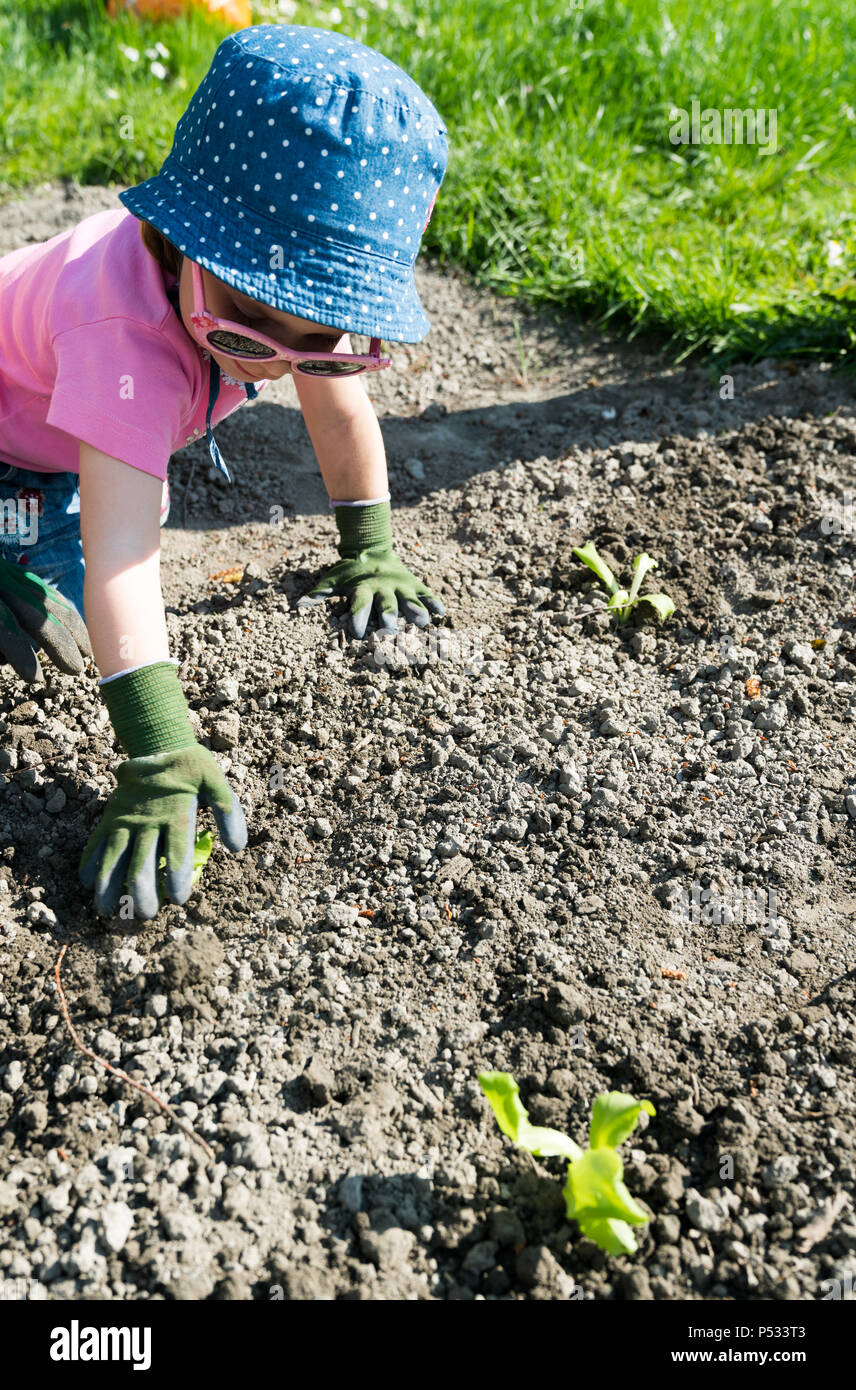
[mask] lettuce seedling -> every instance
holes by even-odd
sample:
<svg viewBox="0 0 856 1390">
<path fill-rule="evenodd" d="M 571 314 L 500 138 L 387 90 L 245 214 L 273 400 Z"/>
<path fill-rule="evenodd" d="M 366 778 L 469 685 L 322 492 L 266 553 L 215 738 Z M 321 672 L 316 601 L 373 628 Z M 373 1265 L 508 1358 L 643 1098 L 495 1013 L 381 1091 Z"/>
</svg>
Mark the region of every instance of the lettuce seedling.
<svg viewBox="0 0 856 1390">
<path fill-rule="evenodd" d="M 191 890 L 195 887 L 211 854 L 213 847 L 213 838 L 210 831 L 197 832 L 194 846 L 193 869 L 191 881 Z M 162 855 L 158 862 L 158 877 L 159 899 L 162 906 L 165 899 L 165 875 L 166 859 Z"/>
<path fill-rule="evenodd" d="M 478 1078 L 502 1132 L 518 1145 L 534 1155 L 566 1157 L 568 1161 L 567 1179 L 563 1188 L 567 1217 L 577 1221 L 583 1234 L 608 1253 L 614 1255 L 634 1253 L 638 1248 L 630 1226 L 645 1224 L 649 1218 L 633 1198 L 623 1182 L 623 1164 L 615 1148 L 632 1133 L 642 1110 L 652 1117 L 656 1112 L 650 1100 L 637 1101 L 632 1096 L 615 1091 L 598 1095 L 593 1106 L 588 1148 L 584 1151 L 570 1138 L 556 1130 L 533 1126 L 519 1096 L 519 1089 L 510 1073 L 484 1071 Z"/>
<path fill-rule="evenodd" d="M 651 604 L 663 622 L 675 612 L 675 605 L 670 597 L 662 593 L 640 595 L 639 591 L 643 578 L 657 566 L 657 561 L 645 553 L 636 556 L 632 564 L 633 574 L 630 591 L 622 588 L 606 562 L 599 555 L 593 541 L 582 546 L 573 548 L 573 554 L 594 573 L 610 594 L 608 608 L 614 615 L 618 625 L 625 623 L 636 605 L 643 602 Z"/>
</svg>

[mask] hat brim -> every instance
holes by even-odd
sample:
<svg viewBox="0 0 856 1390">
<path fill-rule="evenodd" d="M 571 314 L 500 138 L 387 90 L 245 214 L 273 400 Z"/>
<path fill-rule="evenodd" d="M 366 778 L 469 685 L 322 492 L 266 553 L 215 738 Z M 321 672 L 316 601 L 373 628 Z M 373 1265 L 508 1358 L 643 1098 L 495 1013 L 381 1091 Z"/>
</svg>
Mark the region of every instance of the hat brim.
<svg viewBox="0 0 856 1390">
<path fill-rule="evenodd" d="M 230 286 L 278 310 L 347 332 L 392 342 L 417 343 L 427 335 L 431 327 L 416 289 L 413 266 L 298 229 L 244 206 L 236 198 L 229 200 L 228 221 L 224 221 L 223 198 L 209 190 L 205 181 L 176 168 L 169 156 L 159 173 L 117 195 L 131 214 L 150 223 L 184 254 Z"/>
</svg>

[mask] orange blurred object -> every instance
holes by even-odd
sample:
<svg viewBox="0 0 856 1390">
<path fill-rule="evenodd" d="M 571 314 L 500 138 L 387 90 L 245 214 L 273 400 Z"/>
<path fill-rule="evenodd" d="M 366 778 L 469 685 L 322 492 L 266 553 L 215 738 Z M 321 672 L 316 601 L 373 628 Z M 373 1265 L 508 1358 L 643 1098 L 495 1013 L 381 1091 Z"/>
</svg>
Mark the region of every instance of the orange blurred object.
<svg viewBox="0 0 856 1390">
<path fill-rule="evenodd" d="M 238 583 L 243 577 L 244 572 L 242 568 L 234 568 L 216 572 L 209 575 L 209 579 L 213 581 L 220 581 L 226 583 Z"/>
<path fill-rule="evenodd" d="M 108 0 L 107 11 L 110 19 L 124 13 L 131 13 L 139 17 L 157 20 L 177 18 L 192 8 L 204 9 L 213 16 L 237 28 L 251 26 L 252 20 L 250 0 Z"/>
</svg>

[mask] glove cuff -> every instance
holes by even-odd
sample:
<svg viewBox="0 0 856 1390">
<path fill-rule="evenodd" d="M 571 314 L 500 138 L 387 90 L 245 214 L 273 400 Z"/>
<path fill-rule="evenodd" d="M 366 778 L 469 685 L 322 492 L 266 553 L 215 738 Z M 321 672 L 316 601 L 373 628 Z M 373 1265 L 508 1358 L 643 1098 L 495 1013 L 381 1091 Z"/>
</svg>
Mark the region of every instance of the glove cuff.
<svg viewBox="0 0 856 1390">
<path fill-rule="evenodd" d="M 98 687 L 108 711 L 118 740 L 131 758 L 136 758 L 192 746 L 198 741 L 188 719 L 188 706 L 175 668 L 168 660 L 140 667 Z"/>
<path fill-rule="evenodd" d="M 393 548 L 391 520 L 391 506 L 389 502 L 383 502 L 354 507 L 340 505 L 333 509 L 340 538 L 338 549 L 341 558 L 352 558 L 369 547 Z"/>
</svg>

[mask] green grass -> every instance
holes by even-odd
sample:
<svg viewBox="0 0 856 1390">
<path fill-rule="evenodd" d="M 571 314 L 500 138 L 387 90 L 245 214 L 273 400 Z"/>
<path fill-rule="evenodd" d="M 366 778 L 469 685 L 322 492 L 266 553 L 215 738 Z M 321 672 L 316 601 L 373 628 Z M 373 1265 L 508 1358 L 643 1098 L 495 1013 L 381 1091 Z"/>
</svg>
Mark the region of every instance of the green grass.
<svg viewBox="0 0 856 1390">
<path fill-rule="evenodd" d="M 422 246 L 445 262 L 460 263 L 495 292 L 522 297 L 557 314 L 584 309 L 633 333 L 643 329 L 665 333 L 675 356 L 701 350 L 720 357 L 806 354 L 840 359 L 856 350 L 856 10 L 838 0 L 587 0 L 580 10 L 567 0 L 367 0 L 361 5 L 338 0 L 338 8 L 297 3 L 293 21 L 339 29 L 387 54 L 422 84 L 450 127 L 450 166 Z M 23 13 L 8 0 L 0 0 L 0 192 L 4 197 L 34 181 L 64 176 L 87 182 L 134 182 L 156 171 L 171 144 L 172 132 L 222 33 L 200 16 L 158 25 L 105 21 L 100 0 L 32 0 Z M 689 108 L 694 96 L 704 108 L 777 109 L 778 151 L 766 157 L 753 145 L 671 145 L 671 108 Z M 152 76 L 147 57 L 129 64 L 117 44 L 151 47 L 158 40 L 170 49 L 165 80 Z M 133 140 L 119 138 L 121 116 L 133 118 Z M 253 15 L 261 23 L 276 6 L 258 4 Z M 829 242 L 842 246 L 840 264 L 830 264 Z"/>
</svg>

